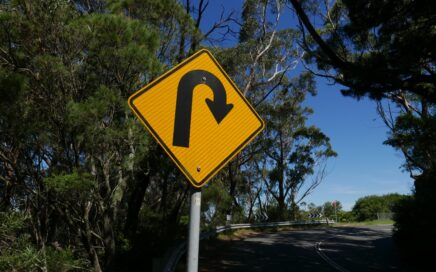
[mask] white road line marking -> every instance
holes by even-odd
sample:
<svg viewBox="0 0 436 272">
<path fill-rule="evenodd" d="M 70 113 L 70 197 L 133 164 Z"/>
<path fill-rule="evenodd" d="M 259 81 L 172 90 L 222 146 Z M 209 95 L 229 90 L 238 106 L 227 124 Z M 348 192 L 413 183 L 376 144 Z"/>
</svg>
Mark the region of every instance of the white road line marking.
<svg viewBox="0 0 436 272">
<path fill-rule="evenodd" d="M 315 249 L 319 256 L 325 261 L 332 267 L 338 271 L 343 272 L 348 272 L 350 271 L 346 269 L 341 266 L 328 257 L 327 255 L 322 252 L 321 245 L 323 241 L 334 238 L 335 237 L 331 237 L 329 238 L 324 240 L 316 243 L 315 245 Z"/>
</svg>

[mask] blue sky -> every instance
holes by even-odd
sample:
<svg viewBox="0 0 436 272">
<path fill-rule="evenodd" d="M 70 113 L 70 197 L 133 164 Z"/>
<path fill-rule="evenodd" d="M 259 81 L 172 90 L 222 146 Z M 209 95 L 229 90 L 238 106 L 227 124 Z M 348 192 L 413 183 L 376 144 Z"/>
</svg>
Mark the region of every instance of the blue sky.
<svg viewBox="0 0 436 272">
<path fill-rule="evenodd" d="M 305 103 L 314 109 L 314 113 L 308 123 L 318 126 L 325 134 L 329 136 L 334 150 L 338 153 L 338 157 L 329 161 L 329 174 L 325 180 L 311 196 L 307 197 L 306 202 L 312 202 L 320 204 L 326 201 L 335 199 L 341 201 L 345 209 L 351 209 L 357 198 L 367 195 L 374 194 L 378 195 L 395 192 L 405 194 L 410 193 L 412 186 L 412 180 L 407 173 L 402 171 L 400 167 L 404 161 L 402 155 L 391 147 L 382 144 L 387 136 L 387 129 L 377 114 L 375 103 L 366 98 L 359 101 L 341 95 L 339 90 L 343 87 L 339 85 L 329 86 L 325 80 L 317 80 L 318 95 L 314 97 L 309 97 Z"/>
<path fill-rule="evenodd" d="M 309 124 L 318 126 L 325 134 L 329 136 L 334 150 L 338 153 L 338 157 L 329 161 L 329 173 L 321 185 L 309 196 L 304 201 L 308 203 L 313 202 L 318 205 L 327 201 L 338 200 L 342 203 L 345 210 L 350 210 L 358 198 L 368 195 L 379 195 L 393 192 L 404 194 L 410 193 L 413 183 L 408 174 L 400 169 L 404 160 L 401 154 L 389 146 L 382 145 L 387 136 L 387 129 L 376 113 L 376 107 L 375 102 L 365 99 L 358 101 L 352 98 L 342 96 L 340 92 L 342 86 L 338 85 L 330 86 L 326 80 L 317 78 L 317 85 L 318 96 L 308 98 L 304 104 L 314 109 L 314 113 L 308 121 Z M 200 28 L 207 30 L 217 21 L 224 7 L 226 11 L 234 10 L 236 15 L 240 15 L 243 1 L 231 0 L 211 1 L 204 15 L 204 21 Z M 295 22 L 288 9 L 282 16 L 280 27 L 288 27 Z M 226 46 L 230 45 L 233 41 L 227 41 Z M 298 69 L 293 72 L 297 73 L 302 69 Z"/>
</svg>

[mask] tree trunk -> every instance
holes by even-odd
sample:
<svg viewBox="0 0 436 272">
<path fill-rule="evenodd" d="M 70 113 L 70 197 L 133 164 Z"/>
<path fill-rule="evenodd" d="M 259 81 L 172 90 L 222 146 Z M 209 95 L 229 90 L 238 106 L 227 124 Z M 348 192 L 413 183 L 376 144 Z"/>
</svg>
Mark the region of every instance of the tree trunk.
<svg viewBox="0 0 436 272">
<path fill-rule="evenodd" d="M 103 198 L 102 209 L 103 207 L 103 218 L 102 235 L 104 246 L 104 263 L 105 271 L 111 271 L 112 264 L 115 253 L 115 240 L 113 228 L 114 220 L 114 209 L 112 201 L 111 194 L 112 190 L 110 182 L 110 168 L 111 164 L 109 160 L 103 164 L 103 175 L 104 181 L 101 185 L 102 189 L 101 197 Z"/>
<path fill-rule="evenodd" d="M 84 246 L 87 251 L 90 260 L 94 268 L 95 272 L 102 272 L 102 271 L 98 257 L 97 252 L 96 252 L 92 243 L 92 238 L 91 229 L 89 225 L 89 213 L 92 205 L 91 202 L 88 202 L 85 208 L 84 214 L 84 218 L 85 230 L 81 232 L 81 239 Z"/>
<path fill-rule="evenodd" d="M 292 191 L 291 194 L 291 220 L 297 220 L 298 213 L 298 209 L 297 205 L 295 201 L 296 200 L 296 196 L 297 192 L 296 191 Z"/>
<path fill-rule="evenodd" d="M 233 212 L 233 208 L 238 206 L 238 204 L 236 198 L 236 186 L 237 182 L 235 178 L 234 172 L 232 166 L 233 168 L 234 163 L 232 162 L 231 161 L 228 165 L 229 181 L 230 185 L 229 189 L 229 193 L 232 199 L 233 200 L 231 205 L 227 211 L 227 214 L 232 214 Z"/>
<path fill-rule="evenodd" d="M 285 220 L 285 216 L 286 206 L 284 202 L 284 199 L 280 197 L 278 201 L 278 208 L 279 216 L 278 220 L 280 221 Z"/>
<path fill-rule="evenodd" d="M 173 241 L 173 240 L 177 233 L 177 229 L 179 225 L 181 211 L 189 191 L 189 187 L 188 185 L 182 194 L 178 199 L 175 204 L 173 208 L 166 219 L 166 220 L 162 222 L 166 225 L 161 227 L 163 228 L 161 229 L 165 230 L 164 237 L 165 237 L 167 241 Z"/>
<path fill-rule="evenodd" d="M 115 253 L 115 243 L 113 227 L 113 210 L 111 207 L 107 207 L 105 213 L 104 211 L 103 220 L 103 234 L 105 253 L 104 259 L 105 261 L 105 271 L 111 271 L 113 260 Z"/>
<path fill-rule="evenodd" d="M 124 228 L 125 233 L 130 239 L 134 238 L 137 229 L 139 212 L 148 186 L 150 182 L 150 175 L 144 172 L 138 172 L 135 176 L 135 185 L 130 197 L 128 204 L 127 216 Z"/>
<path fill-rule="evenodd" d="M 279 169 L 280 173 L 279 180 L 279 195 L 277 201 L 278 199 L 279 218 L 279 220 L 285 220 L 286 214 L 286 209 L 284 187 L 284 181 L 283 168 L 282 165 Z"/>
</svg>

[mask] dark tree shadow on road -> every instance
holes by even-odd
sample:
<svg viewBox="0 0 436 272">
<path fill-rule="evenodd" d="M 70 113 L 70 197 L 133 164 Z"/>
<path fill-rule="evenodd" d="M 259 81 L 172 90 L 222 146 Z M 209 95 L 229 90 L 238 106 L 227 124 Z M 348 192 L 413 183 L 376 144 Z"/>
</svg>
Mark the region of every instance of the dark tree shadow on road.
<svg viewBox="0 0 436 272">
<path fill-rule="evenodd" d="M 242 240 L 231 241 L 219 240 L 214 240 L 203 242 L 200 251 L 199 271 L 218 271 L 338 271 L 320 257 L 315 246 L 321 241 L 321 250 L 329 259 L 349 271 L 414 271 L 405 269 L 401 262 L 390 232 L 375 230 L 371 228 L 359 227 L 342 227 L 340 228 L 329 228 L 298 231 L 289 231 L 273 233 L 265 233 L 249 236 Z"/>
<path fill-rule="evenodd" d="M 199 268 L 200 271 L 302 271 L 336 271 L 330 267 L 319 257 L 314 249 L 313 245 L 315 241 L 312 235 L 315 230 L 312 230 L 307 233 L 302 232 L 294 233 L 290 239 L 288 232 L 278 233 L 269 233 L 267 239 L 254 237 L 250 237 L 244 240 L 238 241 L 230 241 L 216 240 L 206 244 L 201 248 Z"/>
</svg>

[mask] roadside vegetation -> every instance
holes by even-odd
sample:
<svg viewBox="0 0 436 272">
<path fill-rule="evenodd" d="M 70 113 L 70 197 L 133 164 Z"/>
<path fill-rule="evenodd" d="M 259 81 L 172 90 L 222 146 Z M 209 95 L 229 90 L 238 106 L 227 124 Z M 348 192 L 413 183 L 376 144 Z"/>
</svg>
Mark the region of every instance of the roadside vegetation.
<svg viewBox="0 0 436 272">
<path fill-rule="evenodd" d="M 352 213 L 356 221 L 367 221 L 380 219 L 381 215 L 388 214 L 389 219 L 393 219 L 393 214 L 396 206 L 397 206 L 408 196 L 396 194 L 386 194 L 388 195 L 379 196 L 373 195 L 364 197 L 357 200 L 352 210 Z"/>
<path fill-rule="evenodd" d="M 322 219 L 326 218 L 337 221 L 337 223 L 348 223 L 371 224 L 376 224 L 377 222 L 384 223 L 392 223 L 395 217 L 395 213 L 399 206 L 406 200 L 410 198 L 410 196 L 397 194 L 388 194 L 384 195 L 373 195 L 362 197 L 357 199 L 351 211 L 344 211 L 340 201 L 328 201 L 323 204 L 318 206 L 313 203 L 308 203 L 310 204 L 303 203 L 298 217 L 305 220 L 316 219 Z"/>
<path fill-rule="evenodd" d="M 201 48 L 208 48 L 267 123 L 267 128 L 203 189 L 202 210 L 203 229 L 225 224 L 228 216 L 234 223 L 296 219 L 298 206 L 324 179 L 328 160 L 336 155 L 328 137 L 318 128 L 306 123 L 314 110 L 302 104 L 307 96 L 316 94 L 314 76 L 308 71 L 291 72 L 301 63 L 304 52 L 298 45 L 301 32 L 297 27 L 279 28 L 280 14 L 292 11 L 281 1 L 245 1 L 242 11 L 223 10 L 222 16 L 206 31 L 201 31 L 208 1 L 146 0 L 91 0 L 87 1 L 47 0 L 1 0 L 0 8 L 0 271 L 134 271 L 139 268 L 151 271 L 154 259 L 159 260 L 176 240 L 185 238 L 187 232 L 189 184 L 127 106 L 127 100 L 130 95 Z M 231 46 L 221 46 L 228 39 L 232 40 Z"/>
</svg>

